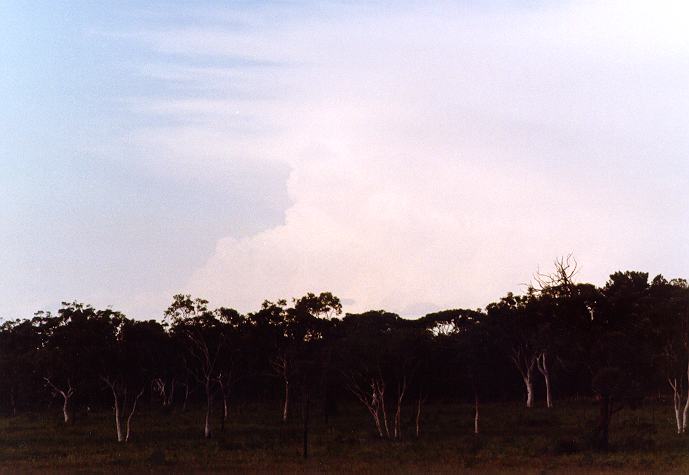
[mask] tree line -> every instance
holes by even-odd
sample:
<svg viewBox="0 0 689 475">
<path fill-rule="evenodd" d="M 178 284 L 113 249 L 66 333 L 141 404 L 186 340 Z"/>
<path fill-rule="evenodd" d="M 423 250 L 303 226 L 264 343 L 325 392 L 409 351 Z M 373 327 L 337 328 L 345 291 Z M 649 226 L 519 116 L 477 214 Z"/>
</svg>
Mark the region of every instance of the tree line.
<svg viewBox="0 0 689 475">
<path fill-rule="evenodd" d="M 242 402 L 272 403 L 282 422 L 298 416 L 303 421 L 306 442 L 309 417 L 323 417 L 327 423 L 342 403 L 356 402 L 367 415 L 372 433 L 383 439 L 422 437 L 424 406 L 428 401 L 471 401 L 475 424 L 459 429 L 480 433 L 481 407 L 486 402 L 519 400 L 528 408 L 539 404 L 552 409 L 563 398 L 594 398 L 598 414 L 590 435 L 593 445 L 606 449 L 613 415 L 624 408 L 635 408 L 647 398 L 665 398 L 674 410 L 677 434 L 687 432 L 689 406 L 689 288 L 687 281 L 633 271 L 613 273 L 603 287 L 575 282 L 576 263 L 569 258 L 557 259 L 553 274 L 536 274 L 534 283 L 520 296 L 510 293 L 483 309 L 449 309 L 409 320 L 384 310 L 342 315 L 341 300 L 327 291 L 290 300 L 265 301 L 259 310 L 244 315 L 231 308 L 210 308 L 207 300 L 176 294 L 161 320 L 134 320 L 113 309 L 97 309 L 79 302 L 63 303 L 56 315 L 39 311 L 31 318 L 4 322 L 0 328 L 0 405 L 7 415 L 59 405 L 65 425 L 97 409 L 113 410 L 116 441 L 127 442 L 134 431 L 136 409 L 156 407 L 171 414 L 201 404 L 205 410 L 199 428 L 207 438 L 230 422 L 230 406 Z"/>
</svg>

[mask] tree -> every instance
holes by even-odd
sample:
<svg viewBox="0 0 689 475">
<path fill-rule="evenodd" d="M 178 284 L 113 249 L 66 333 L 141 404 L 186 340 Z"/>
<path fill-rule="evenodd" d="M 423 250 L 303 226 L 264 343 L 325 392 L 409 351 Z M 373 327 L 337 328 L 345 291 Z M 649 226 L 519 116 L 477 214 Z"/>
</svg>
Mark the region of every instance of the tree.
<svg viewBox="0 0 689 475">
<path fill-rule="evenodd" d="M 286 300 L 279 300 L 275 303 L 268 301 L 264 302 L 261 310 L 251 317 L 254 321 L 263 322 L 273 328 L 274 345 L 274 354 L 271 360 L 272 371 L 283 381 L 282 421 L 286 422 L 289 416 L 290 406 L 291 387 L 296 375 L 306 371 L 306 366 L 311 367 L 308 361 L 304 359 L 307 347 L 316 345 L 323 340 L 325 334 L 331 325 L 330 319 L 341 313 L 341 306 L 340 299 L 328 292 L 323 292 L 318 295 L 308 293 L 302 297 L 292 299 L 293 306 L 288 308 Z M 299 379 L 306 380 L 302 374 Z"/>
<path fill-rule="evenodd" d="M 403 432 L 401 415 L 404 402 L 425 353 L 425 349 L 430 336 L 423 327 L 409 323 L 394 314 L 378 311 L 371 311 L 359 315 L 347 314 L 341 324 L 346 338 L 340 342 L 340 358 L 347 361 L 343 366 L 347 382 L 347 388 L 368 411 L 376 430 L 377 435 L 381 438 L 397 440 L 402 438 Z"/>
<path fill-rule="evenodd" d="M 613 415 L 626 407 L 635 408 L 641 403 L 645 389 L 653 379 L 653 353 L 651 345 L 652 325 L 648 312 L 649 296 L 648 273 L 628 272 L 613 273 L 602 291 L 602 298 L 593 309 L 591 333 L 592 342 L 591 365 L 593 373 L 592 388 L 599 401 L 599 418 L 594 432 L 593 441 L 598 448 L 607 449 L 609 444 L 609 430 Z"/>
<path fill-rule="evenodd" d="M 218 360 L 218 366 L 216 380 L 222 398 L 223 408 L 221 430 L 224 430 L 224 426 L 229 417 L 229 401 L 234 385 L 241 379 L 240 366 L 241 368 L 240 354 L 239 350 L 246 332 L 247 319 L 237 311 L 233 309 L 221 307 L 215 311 L 216 317 L 221 324 L 223 329 L 223 340 L 225 344 L 221 348 L 221 353 Z"/>
<path fill-rule="evenodd" d="M 115 340 L 109 348 L 102 349 L 107 355 L 108 361 L 101 375 L 101 379 L 110 390 L 113 396 L 113 402 L 117 442 L 129 442 L 131 434 L 131 423 L 136 411 L 138 402 L 151 382 L 152 376 L 157 370 L 158 351 L 160 342 L 165 340 L 165 331 L 159 323 L 154 321 L 135 321 L 125 319 L 121 324 Z"/>
<path fill-rule="evenodd" d="M 495 345 L 492 333 L 495 329 L 490 326 L 485 314 L 479 310 L 454 309 L 429 314 L 421 319 L 425 328 L 433 335 L 434 356 L 429 367 L 421 373 L 427 375 L 445 369 L 445 373 L 435 383 L 436 387 L 442 384 L 458 387 L 465 398 L 470 398 L 474 407 L 474 434 L 478 435 L 480 431 L 480 411 L 482 394 L 487 392 L 491 378 L 503 362 L 495 359 L 500 350 Z"/>
<path fill-rule="evenodd" d="M 563 340 L 562 330 L 568 331 L 557 317 L 558 311 L 563 307 L 567 307 L 569 299 L 574 295 L 576 287 L 574 279 L 579 269 L 578 263 L 571 253 L 565 257 L 557 258 L 554 262 L 554 269 L 552 273 L 543 273 L 539 271 L 534 275 L 535 285 L 530 286 L 530 292 L 538 297 L 541 309 L 541 320 L 538 330 L 538 336 L 540 341 L 541 351 L 536 360 L 536 367 L 543 377 L 546 390 L 546 407 L 553 408 L 551 373 L 549 365 L 551 358 L 558 353 L 558 347 Z"/>
<path fill-rule="evenodd" d="M 2 386 L 9 401 L 9 409 L 12 416 L 16 416 L 20 402 L 30 401 L 37 389 L 34 383 L 34 372 L 38 370 L 36 366 L 35 356 L 42 345 L 43 341 L 41 330 L 42 313 L 38 313 L 36 317 L 32 319 L 10 321 L 4 322 L 0 326 L 0 379 L 3 383 Z"/>
<path fill-rule="evenodd" d="M 64 302 L 56 317 L 45 316 L 41 324 L 45 342 L 38 353 L 41 371 L 46 385 L 56 397 L 61 397 L 63 401 L 63 416 L 65 424 L 73 422 L 73 398 L 80 390 L 84 398 L 88 392 L 88 386 L 97 380 L 104 365 L 103 356 L 103 348 L 110 348 L 124 316 L 120 313 L 109 309 L 97 310 L 90 306 L 78 302 L 68 303 Z"/>
<path fill-rule="evenodd" d="M 685 433 L 687 429 L 689 408 L 689 287 L 684 279 L 675 279 L 668 281 L 660 275 L 655 277 L 649 290 L 651 316 L 656 339 L 655 343 L 657 366 L 664 369 L 663 375 L 672 392 L 672 397 L 676 428 L 678 434 Z"/>
<path fill-rule="evenodd" d="M 173 298 L 173 302 L 165 312 L 165 318 L 172 322 L 171 332 L 181 336 L 186 343 L 185 362 L 187 370 L 203 388 L 206 401 L 206 411 L 204 423 L 204 438 L 211 438 L 211 417 L 214 387 L 218 377 L 219 356 L 226 342 L 222 324 L 214 313 L 208 310 L 208 301 L 198 298 L 192 299 L 190 295 L 177 294 Z"/>
<path fill-rule="evenodd" d="M 494 322 L 494 328 L 499 329 L 499 337 L 502 342 L 501 345 L 509 356 L 510 360 L 521 376 L 526 391 L 526 408 L 532 408 L 534 398 L 534 372 L 537 367 L 538 360 L 543 352 L 543 341 L 539 332 L 540 316 L 536 309 L 537 297 L 531 292 L 524 296 L 516 296 L 510 293 L 498 302 L 487 306 L 488 317 Z"/>
</svg>

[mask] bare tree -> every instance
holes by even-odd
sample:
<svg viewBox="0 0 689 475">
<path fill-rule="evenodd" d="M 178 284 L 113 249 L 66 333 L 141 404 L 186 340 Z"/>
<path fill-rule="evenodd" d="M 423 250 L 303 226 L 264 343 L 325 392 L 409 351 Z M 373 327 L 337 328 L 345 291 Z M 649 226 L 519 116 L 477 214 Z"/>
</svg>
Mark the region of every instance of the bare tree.
<svg viewBox="0 0 689 475">
<path fill-rule="evenodd" d="M 533 277 L 536 285 L 530 285 L 530 290 L 536 294 L 545 295 L 556 298 L 566 298 L 572 296 L 576 284 L 574 279 L 580 268 L 578 263 L 572 252 L 569 255 L 556 258 L 553 263 L 554 270 L 550 273 L 542 273 L 538 270 Z M 553 407 L 551 375 L 548 366 L 549 350 L 552 351 L 552 344 L 553 336 L 546 331 L 551 327 L 546 321 L 540 338 L 542 349 L 536 360 L 536 365 L 538 370 L 544 379 L 546 391 L 546 405 L 548 409 Z"/>
<path fill-rule="evenodd" d="M 350 383 L 348 386 L 349 391 L 365 406 L 372 418 L 378 434 L 381 438 L 390 436 L 384 402 L 385 400 L 385 384 L 382 378 L 369 378 L 368 385 L 361 384 L 357 378 L 350 376 Z"/>
<path fill-rule="evenodd" d="M 286 353 L 282 353 L 272 359 L 272 367 L 274 372 L 282 379 L 284 388 L 282 416 L 282 421 L 285 422 L 288 420 L 290 403 L 290 368 L 289 359 Z"/>
<path fill-rule="evenodd" d="M 534 394 L 533 377 L 538 358 L 540 357 L 540 352 L 536 351 L 529 344 L 521 343 L 514 346 L 512 349 L 511 359 L 519 372 L 525 385 L 526 393 L 526 407 L 529 408 L 533 407 Z"/>
<path fill-rule="evenodd" d="M 157 394 L 160 398 L 161 402 L 163 408 L 167 408 L 171 407 L 174 400 L 175 389 L 177 384 L 175 377 L 170 379 L 169 383 L 159 376 L 158 378 L 153 379 L 151 387 L 152 391 Z"/>
<path fill-rule="evenodd" d="M 217 385 L 219 389 L 223 404 L 223 410 L 221 422 L 221 431 L 224 431 L 224 424 L 229 420 L 230 398 L 233 385 L 235 384 L 238 378 L 235 377 L 231 368 L 225 368 L 225 370 L 219 371 L 215 379 Z"/>
<path fill-rule="evenodd" d="M 131 421 L 135 413 L 138 401 L 144 393 L 143 385 L 138 392 L 132 393 L 124 383 L 108 377 L 101 377 L 101 379 L 110 389 L 113 395 L 115 421 L 117 438 L 118 442 L 127 442 L 130 440 L 131 428 Z"/>
<path fill-rule="evenodd" d="M 673 404 L 677 433 L 680 434 L 685 433 L 687 428 L 687 418 L 689 410 L 689 393 L 687 396 L 683 404 L 683 394 L 685 393 L 684 386 L 682 379 L 678 380 L 677 378 L 668 378 L 668 382 L 673 391 Z M 688 369 L 688 376 L 689 374 L 689 367 Z"/>
<path fill-rule="evenodd" d="M 46 384 L 52 391 L 54 395 L 63 397 L 63 415 L 65 424 L 69 424 L 73 422 L 73 414 L 71 401 L 75 393 L 75 389 L 72 385 L 70 379 L 67 379 L 67 388 L 61 388 L 55 385 L 49 377 L 43 377 Z"/>
<path fill-rule="evenodd" d="M 580 269 L 578 262 L 571 252 L 566 256 L 560 257 L 555 259 L 553 264 L 554 268 L 553 272 L 549 273 L 541 273 L 539 269 L 533 276 L 535 283 L 529 286 L 538 292 L 556 291 L 561 294 L 569 295 L 575 285 L 574 278 Z"/>
<path fill-rule="evenodd" d="M 536 359 L 537 367 L 539 371 L 542 375 L 544 379 L 546 388 L 546 402 L 547 408 L 552 408 L 553 406 L 551 388 L 551 383 L 550 374 L 547 363 L 547 359 L 548 351 L 542 351 Z"/>
<path fill-rule="evenodd" d="M 426 396 L 421 395 L 423 394 L 419 390 L 419 394 L 417 400 L 416 406 L 415 427 L 415 434 L 418 439 L 421 435 L 421 425 L 422 407 L 426 400 Z"/>
<path fill-rule="evenodd" d="M 390 420 L 386 405 L 386 383 L 379 370 L 376 375 L 364 376 L 360 373 L 350 373 L 348 377 L 349 381 L 347 388 L 367 409 L 372 419 L 379 437 L 397 440 L 402 438 L 401 411 L 407 389 L 407 374 L 403 375 L 396 385 L 397 390 L 394 396 L 394 415 Z M 417 431 L 419 430 L 420 406 L 420 400 L 417 406 Z"/>
</svg>

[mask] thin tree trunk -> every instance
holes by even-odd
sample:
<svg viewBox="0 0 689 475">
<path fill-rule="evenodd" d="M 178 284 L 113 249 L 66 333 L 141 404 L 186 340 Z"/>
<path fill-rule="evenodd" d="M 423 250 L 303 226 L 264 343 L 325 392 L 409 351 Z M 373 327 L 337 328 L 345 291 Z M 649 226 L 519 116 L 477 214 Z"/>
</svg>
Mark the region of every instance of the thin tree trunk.
<svg viewBox="0 0 689 475">
<path fill-rule="evenodd" d="M 63 398 L 63 415 L 65 424 L 71 424 L 73 421 L 73 416 L 71 404 L 71 399 L 75 392 L 74 388 L 71 386 L 71 382 L 68 379 L 68 388 L 65 390 L 63 390 L 54 385 L 49 378 L 45 377 L 44 376 L 44 380 L 47 384 L 55 393 L 60 394 Z"/>
<path fill-rule="evenodd" d="M 126 431 L 125 442 L 129 442 L 131 430 L 131 421 L 133 417 L 136 410 L 137 403 L 140 398 L 144 394 L 144 389 L 142 388 L 133 401 L 131 410 L 127 418 L 126 425 Z"/>
<path fill-rule="evenodd" d="M 379 392 L 380 398 L 380 406 L 382 414 L 385 431 L 386 438 L 390 438 L 390 432 L 388 422 L 387 413 L 385 405 L 384 389 L 383 388 L 383 392 Z"/>
<path fill-rule="evenodd" d="M 533 408 L 533 397 L 534 393 L 533 382 L 533 371 L 531 370 L 523 377 L 525 385 L 527 394 L 526 401 L 526 408 Z"/>
<path fill-rule="evenodd" d="M 537 366 L 539 371 L 543 376 L 545 381 L 546 391 L 546 403 L 548 409 L 553 407 L 551 392 L 551 383 L 549 370 L 547 364 L 547 352 L 543 352 L 537 359 Z"/>
<path fill-rule="evenodd" d="M 673 396 L 674 409 L 675 417 L 676 422 L 677 434 L 681 434 L 683 429 L 682 425 L 681 412 L 681 403 L 679 399 L 679 394 L 675 393 Z"/>
<path fill-rule="evenodd" d="M 420 437 L 421 429 L 421 413 L 422 399 L 420 395 L 417 401 L 416 416 L 415 420 L 416 432 L 416 437 L 418 438 Z"/>
<path fill-rule="evenodd" d="M 207 406 L 205 419 L 204 432 L 204 436 L 207 440 L 211 438 L 211 413 L 212 397 L 211 393 L 210 382 L 206 381 L 206 386 Z"/>
<path fill-rule="evenodd" d="M 394 420 L 394 424 L 393 435 L 394 439 L 401 439 L 402 435 L 401 426 L 401 409 L 406 390 L 406 374 L 403 378 L 402 383 L 398 385 L 398 393 L 397 402 Z"/>
<path fill-rule="evenodd" d="M 684 430 L 686 418 L 687 405 L 686 404 L 683 412 L 682 408 L 682 402 L 681 387 L 678 383 L 677 378 L 672 379 L 668 378 L 668 382 L 671 387 L 673 391 L 673 407 L 675 419 L 677 434 L 681 434 Z M 689 404 L 689 398 L 687 402 Z"/>
<path fill-rule="evenodd" d="M 70 402 L 70 398 L 68 397 L 64 397 L 63 408 L 63 412 L 64 422 L 65 424 L 69 424 L 73 422 L 72 411 L 71 412 Z"/>
<path fill-rule="evenodd" d="M 381 389 L 377 384 L 374 378 L 371 378 L 368 388 L 371 389 L 363 389 L 356 381 L 354 377 L 352 383 L 348 388 L 355 396 L 368 410 L 374 422 L 378 434 L 380 438 L 384 438 L 380 416 L 381 406 L 380 402 L 384 394 L 384 389 Z"/>
<path fill-rule="evenodd" d="M 684 405 L 682 413 L 682 422 L 681 433 L 685 433 L 687 430 L 688 420 L 689 414 L 689 390 L 688 388 L 687 394 L 687 398 Z"/>
<path fill-rule="evenodd" d="M 187 403 L 190 391 L 188 382 L 186 385 L 185 383 L 185 396 L 183 401 L 182 412 L 186 412 L 187 407 Z"/>
<path fill-rule="evenodd" d="M 479 410 L 480 408 L 479 403 L 479 399 L 478 394 L 475 390 L 474 394 L 475 398 L 474 413 L 475 411 L 474 418 L 474 434 L 477 435 L 479 434 L 479 417 L 480 419 Z"/>
<path fill-rule="evenodd" d="M 525 385 L 526 393 L 526 407 L 530 409 L 533 405 L 533 398 L 534 394 L 533 385 L 533 375 L 534 367 L 537 363 L 538 355 L 532 355 L 522 347 L 515 347 L 513 351 L 511 358 L 522 377 Z"/>
<path fill-rule="evenodd" d="M 682 411 L 682 433 L 685 433 L 687 430 L 687 417 L 687 413 L 689 413 L 689 362 L 687 362 L 687 399 L 684 405 L 684 409 Z"/>
<path fill-rule="evenodd" d="M 114 403 L 115 423 L 116 427 L 117 441 L 119 442 L 123 442 L 124 438 L 121 421 L 121 406 L 120 399 L 115 389 L 113 387 Z"/>
<path fill-rule="evenodd" d="M 282 415 L 282 419 L 283 423 L 287 421 L 288 417 L 289 403 L 289 380 L 285 378 L 284 383 L 284 401 Z"/>
<path fill-rule="evenodd" d="M 546 400 L 547 408 L 552 408 L 553 406 L 551 392 L 551 388 L 550 375 L 547 373 L 548 374 L 544 375 L 546 388 Z"/>
</svg>

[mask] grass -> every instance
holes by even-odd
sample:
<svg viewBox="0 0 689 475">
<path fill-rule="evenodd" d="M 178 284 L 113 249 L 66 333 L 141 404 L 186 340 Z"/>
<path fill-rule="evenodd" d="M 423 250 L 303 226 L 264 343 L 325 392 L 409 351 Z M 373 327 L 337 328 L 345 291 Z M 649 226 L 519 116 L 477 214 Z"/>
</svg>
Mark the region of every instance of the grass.
<svg viewBox="0 0 689 475">
<path fill-rule="evenodd" d="M 153 407 L 144 407 L 133 421 L 132 441 L 120 445 L 115 441 L 113 417 L 108 411 L 92 414 L 68 428 L 61 423 L 59 411 L 25 414 L 12 418 L 0 418 L 0 473 L 60 471 L 87 473 L 122 472 L 188 473 L 197 471 L 300 472 L 334 471 L 341 472 L 503 472 L 546 473 L 550 472 L 587 473 L 670 471 L 689 474 L 689 437 L 680 437 L 673 433 L 673 415 L 669 404 L 650 406 L 634 411 L 626 410 L 616 415 L 611 430 L 611 449 L 607 452 L 593 451 L 587 444 L 587 435 L 594 424 L 597 408 L 592 401 L 560 402 L 554 409 L 535 408 L 528 411 L 517 403 L 485 405 L 481 415 L 482 435 L 473 436 L 473 415 L 471 405 L 435 404 L 426 408 L 421 439 L 413 437 L 412 409 L 408 408 L 406 424 L 409 431 L 400 442 L 377 440 L 363 408 L 355 405 L 343 407 L 327 426 L 319 414 L 313 414 L 309 460 L 301 457 L 301 424 L 298 415 L 288 425 L 280 422 L 278 405 L 243 405 L 235 408 L 223 434 L 217 426 L 212 440 L 202 439 L 202 410 L 165 414 Z"/>
</svg>

